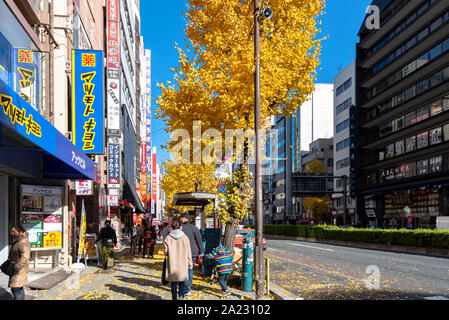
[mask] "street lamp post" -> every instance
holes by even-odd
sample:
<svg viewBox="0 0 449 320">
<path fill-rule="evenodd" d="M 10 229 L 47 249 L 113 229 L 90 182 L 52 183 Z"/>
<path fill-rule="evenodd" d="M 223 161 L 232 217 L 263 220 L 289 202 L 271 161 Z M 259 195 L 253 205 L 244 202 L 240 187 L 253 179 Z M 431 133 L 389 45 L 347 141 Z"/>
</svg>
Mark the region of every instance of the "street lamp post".
<svg viewBox="0 0 449 320">
<path fill-rule="evenodd" d="M 255 151 L 256 164 L 255 169 L 255 185 L 256 201 L 255 205 L 256 211 L 256 224 L 255 228 L 256 234 L 255 253 L 255 271 L 256 293 L 256 299 L 261 301 L 264 297 L 263 256 L 262 238 L 263 240 L 262 205 L 262 187 L 261 164 L 260 134 L 261 130 L 260 92 L 260 32 L 259 21 L 260 13 L 259 0 L 254 0 L 254 48 L 255 70 L 254 83 L 255 105 L 255 134 L 256 136 Z"/>
</svg>

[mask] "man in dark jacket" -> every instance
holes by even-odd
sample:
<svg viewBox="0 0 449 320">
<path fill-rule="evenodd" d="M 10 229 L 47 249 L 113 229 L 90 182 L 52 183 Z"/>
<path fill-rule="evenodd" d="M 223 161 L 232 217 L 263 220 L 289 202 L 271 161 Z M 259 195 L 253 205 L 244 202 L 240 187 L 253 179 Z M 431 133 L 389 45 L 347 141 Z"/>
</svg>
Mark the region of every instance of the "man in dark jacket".
<svg viewBox="0 0 449 320">
<path fill-rule="evenodd" d="M 105 223 L 105 227 L 101 229 L 99 237 L 96 242 L 101 241 L 102 247 L 102 256 L 104 263 L 104 267 L 105 271 L 108 267 L 113 267 L 114 261 L 114 246 L 117 244 L 116 231 L 111 227 L 111 223 L 108 219 Z"/>
<path fill-rule="evenodd" d="M 182 231 L 186 234 L 189 239 L 191 248 L 192 260 L 194 264 L 198 256 L 204 254 L 204 247 L 203 247 L 201 234 L 196 226 L 190 224 L 189 219 L 189 213 L 183 213 L 180 218 L 182 225 Z M 193 278 L 193 268 L 189 270 L 189 278 L 186 284 L 185 288 L 186 292 L 185 296 L 191 296 L 191 289 Z"/>
</svg>

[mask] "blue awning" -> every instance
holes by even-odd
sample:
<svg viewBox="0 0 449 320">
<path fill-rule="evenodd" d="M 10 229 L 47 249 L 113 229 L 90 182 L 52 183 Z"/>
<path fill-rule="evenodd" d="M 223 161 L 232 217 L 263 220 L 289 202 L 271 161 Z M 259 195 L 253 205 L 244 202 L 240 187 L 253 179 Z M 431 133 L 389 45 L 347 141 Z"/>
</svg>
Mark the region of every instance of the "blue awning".
<svg viewBox="0 0 449 320">
<path fill-rule="evenodd" d="M 4 82 L 0 79 L 0 149 L 3 157 L 0 156 L 0 166 L 2 163 L 6 166 L 10 165 L 15 158 L 20 159 L 29 154 L 38 155 L 42 155 L 42 168 L 40 174 L 42 178 L 54 179 L 95 180 L 95 166 L 93 161 L 89 158 L 61 133 L 38 112 L 34 109 Z M 18 135 L 18 139 L 8 139 L 7 135 Z M 9 143 L 13 140 L 17 143 Z"/>
</svg>

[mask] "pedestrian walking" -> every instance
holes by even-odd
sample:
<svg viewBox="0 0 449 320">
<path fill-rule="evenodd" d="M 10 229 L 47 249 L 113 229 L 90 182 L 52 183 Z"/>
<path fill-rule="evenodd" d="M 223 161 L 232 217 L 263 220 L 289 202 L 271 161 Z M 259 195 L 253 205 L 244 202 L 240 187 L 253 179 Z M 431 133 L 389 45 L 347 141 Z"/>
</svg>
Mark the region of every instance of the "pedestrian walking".
<svg viewBox="0 0 449 320">
<path fill-rule="evenodd" d="M 137 241 L 136 243 L 137 235 L 137 227 L 135 223 L 134 224 L 131 230 L 130 244 L 131 248 L 131 253 L 134 257 L 134 255 L 137 250 Z"/>
<path fill-rule="evenodd" d="M 208 259 L 213 259 L 215 262 L 218 275 L 218 281 L 222 289 L 223 295 L 224 297 L 230 295 L 231 293 L 227 286 L 228 278 L 232 271 L 232 266 L 233 256 L 232 252 L 223 246 L 220 245 L 214 249 L 211 253 L 204 256 Z"/>
<path fill-rule="evenodd" d="M 12 227 L 11 231 L 12 239 L 11 248 L 8 256 L 8 260 L 10 264 L 14 265 L 13 273 L 9 277 L 8 287 L 12 289 L 11 290 L 14 300 L 25 300 L 25 293 L 24 288 L 28 283 L 30 252 L 31 245 L 26 234 L 26 230 L 20 225 Z"/>
<path fill-rule="evenodd" d="M 165 241 L 165 239 L 172 230 L 173 228 L 172 229 L 172 224 L 166 223 L 164 223 L 164 227 L 161 234 L 162 237 L 162 241 Z"/>
<path fill-rule="evenodd" d="M 101 241 L 102 250 L 102 256 L 104 265 L 103 266 L 106 271 L 108 267 L 114 267 L 114 247 L 117 243 L 117 239 L 115 230 L 111 227 L 111 223 L 108 219 L 105 223 L 105 227 L 101 229 L 99 237 L 96 242 L 97 243 Z"/>
<path fill-rule="evenodd" d="M 189 278 L 189 270 L 193 268 L 193 263 L 189 240 L 187 236 L 183 231 L 183 224 L 177 219 L 173 224 L 173 229 L 165 239 L 164 242 L 164 252 L 167 258 L 166 263 L 165 274 L 166 280 L 171 282 L 172 299 L 177 300 L 178 299 L 183 300 L 185 296 L 185 283 Z"/>
<path fill-rule="evenodd" d="M 138 256 L 140 256 L 142 251 L 143 237 L 143 230 L 145 221 L 143 221 L 141 226 L 139 223 L 136 229 L 137 233 L 136 239 L 136 243 L 138 248 Z"/>
<path fill-rule="evenodd" d="M 156 241 L 156 234 L 154 226 L 152 224 L 152 220 L 150 220 L 150 221 L 147 225 L 144 230 L 144 250 L 143 257 L 145 257 L 145 250 L 147 254 L 147 257 L 153 259 L 154 249 L 154 248 Z"/>
<path fill-rule="evenodd" d="M 204 248 L 202 242 L 202 238 L 198 228 L 190 223 L 189 220 L 190 217 L 188 213 L 182 213 L 180 219 L 183 227 L 183 231 L 189 239 L 193 264 L 197 260 L 198 256 L 204 254 Z M 193 281 L 193 276 L 194 272 L 193 265 L 192 263 L 192 268 L 189 269 L 189 278 L 186 284 L 186 296 L 191 296 L 191 289 Z"/>
</svg>

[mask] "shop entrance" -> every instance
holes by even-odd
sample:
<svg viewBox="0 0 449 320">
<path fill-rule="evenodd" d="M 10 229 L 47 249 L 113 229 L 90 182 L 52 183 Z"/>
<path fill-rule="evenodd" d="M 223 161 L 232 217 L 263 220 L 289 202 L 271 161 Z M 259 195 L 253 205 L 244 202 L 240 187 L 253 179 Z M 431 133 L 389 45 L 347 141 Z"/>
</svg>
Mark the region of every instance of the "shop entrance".
<svg viewBox="0 0 449 320">
<path fill-rule="evenodd" d="M 8 257 L 8 180 L 7 176 L 0 175 L 0 191 L 1 189 L 0 196 L 0 264 L 4 262 Z"/>
</svg>

